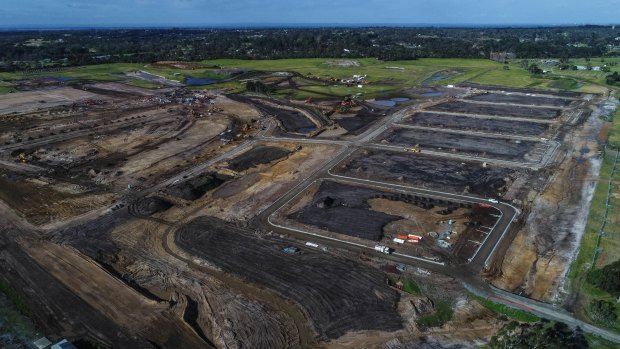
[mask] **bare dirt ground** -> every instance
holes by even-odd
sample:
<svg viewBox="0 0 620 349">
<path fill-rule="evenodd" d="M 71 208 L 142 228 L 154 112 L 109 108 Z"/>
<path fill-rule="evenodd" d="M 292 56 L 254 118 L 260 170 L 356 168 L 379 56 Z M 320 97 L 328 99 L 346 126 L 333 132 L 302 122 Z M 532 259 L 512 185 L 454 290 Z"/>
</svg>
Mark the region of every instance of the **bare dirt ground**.
<svg viewBox="0 0 620 349">
<path fill-rule="evenodd" d="M 596 158 L 599 147 L 598 135 L 603 122 L 595 118 L 590 118 L 584 125 L 567 134 L 565 138 L 566 146 L 552 182 L 532 203 L 531 213 L 523 228 L 516 236 L 502 263 L 501 273 L 494 278 L 493 283 L 499 287 L 523 293 L 535 299 L 550 301 L 558 301 L 558 290 L 578 247 L 586 220 L 589 207 L 588 203 L 591 198 L 595 184 L 588 179 L 594 178 L 600 165 L 600 159 Z"/>
<path fill-rule="evenodd" d="M 68 87 L 61 87 L 59 88 L 52 88 L 44 90 L 32 91 L 0 95 L 0 114 L 5 114 L 17 112 L 26 112 L 39 109 L 48 108 L 78 101 L 86 99 L 101 98 L 101 96 L 88 92 Z"/>
<path fill-rule="evenodd" d="M 420 187 L 430 188 L 458 193 L 473 193 L 485 196 L 493 196 L 506 191 L 511 182 L 518 176 L 527 175 L 516 170 L 502 167 L 493 166 L 483 167 L 479 162 L 461 161 L 457 162 L 435 157 L 422 153 L 413 155 L 400 152 L 394 152 L 379 150 L 359 150 L 333 169 L 334 173 L 349 176 L 368 179 L 380 179 L 398 183 L 405 183 Z"/>
<path fill-rule="evenodd" d="M 403 124 L 411 125 L 442 128 L 460 130 L 469 130 L 501 134 L 531 135 L 536 136 L 544 133 L 549 129 L 549 124 L 521 122 L 493 119 L 473 118 L 456 115 L 442 114 L 427 112 L 421 112 L 408 117 Z"/>
<path fill-rule="evenodd" d="M 530 154 L 539 143 L 530 141 L 525 141 L 501 138 L 483 137 L 473 135 L 450 133 L 439 133 L 435 131 L 403 128 L 394 128 L 381 136 L 383 143 L 399 145 L 405 147 L 410 147 L 417 144 L 422 148 L 422 152 L 426 149 L 437 151 L 460 153 L 473 156 L 486 157 L 509 160 L 522 160 L 528 157 L 535 157 Z"/>
<path fill-rule="evenodd" d="M 508 117 L 508 116 L 517 117 L 548 119 L 553 119 L 559 117 L 562 111 L 558 109 L 545 109 L 530 107 L 523 107 L 515 108 L 514 106 L 503 104 L 492 104 L 468 103 L 461 101 L 453 101 L 435 105 L 427 109 L 437 111 L 453 112 L 475 114 L 490 115 Z"/>
</svg>

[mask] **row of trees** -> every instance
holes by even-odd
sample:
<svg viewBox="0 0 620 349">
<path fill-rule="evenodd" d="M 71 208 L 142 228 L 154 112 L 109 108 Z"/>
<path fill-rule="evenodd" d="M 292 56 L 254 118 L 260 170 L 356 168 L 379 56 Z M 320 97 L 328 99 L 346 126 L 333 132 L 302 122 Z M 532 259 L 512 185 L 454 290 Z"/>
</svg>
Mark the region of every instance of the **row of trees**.
<svg viewBox="0 0 620 349">
<path fill-rule="evenodd" d="M 490 52 L 503 51 L 513 52 L 520 58 L 561 57 L 565 58 L 599 56 L 604 55 L 608 50 L 608 45 L 617 45 L 616 32 L 610 28 L 598 26 L 584 26 L 580 27 L 552 28 L 357 28 L 238 29 L 152 29 L 0 32 L 0 64 L 7 70 L 61 62 L 67 65 L 77 65 L 112 62 L 149 62 L 161 60 L 199 60 L 221 58 L 264 59 L 315 57 L 374 57 L 385 60 L 413 59 L 417 57 L 464 57 L 488 58 Z"/>
</svg>

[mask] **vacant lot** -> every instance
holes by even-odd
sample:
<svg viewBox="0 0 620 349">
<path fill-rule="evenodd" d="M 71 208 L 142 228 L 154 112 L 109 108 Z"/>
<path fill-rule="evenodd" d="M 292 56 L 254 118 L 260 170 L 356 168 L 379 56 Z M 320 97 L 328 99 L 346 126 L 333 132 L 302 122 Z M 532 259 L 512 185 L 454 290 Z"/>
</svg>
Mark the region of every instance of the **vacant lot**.
<svg viewBox="0 0 620 349">
<path fill-rule="evenodd" d="M 243 171 L 261 164 L 266 164 L 285 157 L 289 155 L 290 151 L 285 148 L 270 146 L 258 146 L 236 157 L 229 162 L 229 169 L 236 171 Z"/>
<path fill-rule="evenodd" d="M 536 142 L 512 140 L 508 139 L 478 136 L 432 131 L 407 129 L 403 128 L 397 128 L 388 131 L 382 138 L 390 143 L 408 147 L 415 144 L 419 144 L 423 151 L 426 149 L 437 151 L 467 154 L 467 155 L 485 157 L 509 160 L 523 160 L 526 154 L 535 147 Z"/>
<path fill-rule="evenodd" d="M 384 180 L 409 184 L 414 186 L 428 188 L 457 193 L 469 192 L 485 196 L 491 196 L 506 190 L 506 179 L 516 178 L 517 173 L 512 169 L 494 166 L 484 168 L 480 162 L 457 161 L 434 157 L 423 154 L 412 154 L 379 150 L 359 150 L 332 170 L 337 174 L 367 179 Z"/>
<path fill-rule="evenodd" d="M 520 122 L 508 120 L 477 118 L 456 115 L 426 112 L 419 112 L 409 117 L 403 122 L 404 124 L 429 127 L 453 129 L 458 130 L 469 130 L 494 133 L 536 136 L 542 134 L 549 128 L 548 124 L 529 122 Z"/>
<path fill-rule="evenodd" d="M 483 94 L 469 97 L 470 100 L 479 101 L 499 103 L 507 103 L 529 105 L 545 106 L 566 107 L 573 101 L 569 99 L 536 96 L 532 96 L 512 94 L 492 93 Z"/>
<path fill-rule="evenodd" d="M 5 114 L 15 112 L 25 112 L 35 110 L 41 108 L 48 108 L 65 104 L 69 105 L 80 100 L 95 98 L 101 98 L 101 96 L 88 92 L 83 91 L 68 87 L 57 88 L 35 91 L 21 92 L 3 95 L 0 95 L 0 114 Z"/>
<path fill-rule="evenodd" d="M 508 117 L 534 118 L 543 119 L 553 119 L 561 115 L 561 110 L 548 108 L 524 107 L 523 106 L 517 107 L 510 105 L 501 105 L 474 103 L 459 101 L 452 101 L 428 107 L 428 110 L 451 112 L 470 114 L 475 114 L 490 115 Z"/>
<path fill-rule="evenodd" d="M 199 217 L 186 224 L 176 233 L 175 241 L 181 248 L 194 255 L 204 259 L 227 271 L 238 275 L 261 286 L 269 288 L 298 303 L 306 310 L 322 339 L 332 339 L 337 338 L 350 331 L 373 330 L 394 331 L 402 328 L 402 320 L 396 308 L 400 294 L 387 285 L 383 273 L 346 259 L 304 249 L 300 252 L 292 255 L 281 252 L 282 248 L 291 244 L 272 237 L 259 237 L 248 230 L 240 228 L 211 217 Z"/>
</svg>

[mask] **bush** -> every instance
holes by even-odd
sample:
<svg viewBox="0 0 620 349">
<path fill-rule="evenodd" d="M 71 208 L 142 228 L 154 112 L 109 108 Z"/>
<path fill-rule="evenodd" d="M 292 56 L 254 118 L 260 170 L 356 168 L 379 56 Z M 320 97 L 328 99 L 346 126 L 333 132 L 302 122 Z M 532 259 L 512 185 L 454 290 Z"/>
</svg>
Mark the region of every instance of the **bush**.
<svg viewBox="0 0 620 349">
<path fill-rule="evenodd" d="M 601 323 L 612 323 L 617 320 L 617 316 L 615 306 L 613 302 L 606 301 L 602 300 L 594 300 L 589 303 L 588 312 L 591 318 L 595 321 Z"/>
<path fill-rule="evenodd" d="M 620 259 L 600 269 L 595 269 L 589 272 L 586 279 L 587 281 L 598 288 L 607 292 L 611 294 L 616 297 L 620 296 Z"/>
</svg>

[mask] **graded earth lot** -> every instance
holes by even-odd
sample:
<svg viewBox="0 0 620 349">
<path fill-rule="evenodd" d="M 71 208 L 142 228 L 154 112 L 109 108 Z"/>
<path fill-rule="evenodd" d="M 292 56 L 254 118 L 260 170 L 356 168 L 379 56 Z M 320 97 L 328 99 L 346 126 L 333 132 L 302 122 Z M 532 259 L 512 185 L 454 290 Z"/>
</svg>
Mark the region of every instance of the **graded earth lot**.
<svg viewBox="0 0 620 349">
<path fill-rule="evenodd" d="M 398 292 L 386 285 L 382 273 L 343 258 L 331 257 L 326 258 L 325 254 L 307 249 L 295 254 L 285 254 L 281 249 L 292 244 L 276 238 L 267 236 L 257 236 L 250 231 L 242 229 L 213 218 L 200 217 L 182 226 L 175 236 L 175 242 L 184 250 L 217 266 L 257 284 L 270 288 L 303 306 L 321 337 L 325 339 L 339 337 L 349 331 L 372 330 L 394 331 L 402 328 L 402 320 L 396 309 L 399 298 Z"/>
<path fill-rule="evenodd" d="M 475 114 L 490 115 L 504 117 L 516 117 L 542 119 L 553 119 L 559 117 L 562 111 L 558 109 L 544 108 L 528 107 L 520 106 L 518 109 L 511 105 L 505 104 L 487 104 L 458 101 L 452 101 L 435 105 L 428 108 L 428 110 L 460 113 L 467 114 Z"/>
<path fill-rule="evenodd" d="M 425 149 L 450 153 L 461 153 L 466 155 L 487 158 L 492 158 L 508 160 L 523 161 L 526 157 L 539 143 L 535 142 L 491 137 L 487 137 L 426 130 L 417 130 L 405 128 L 396 128 L 388 131 L 380 137 L 388 143 L 408 147 L 417 144 L 424 150 Z"/>
<path fill-rule="evenodd" d="M 484 94 L 476 95 L 468 98 L 469 100 L 478 101 L 513 104 L 545 106 L 566 107 L 570 105 L 574 100 L 569 99 L 545 97 L 539 96 L 523 95 L 504 93 L 505 94 L 495 93 L 486 93 Z"/>
<path fill-rule="evenodd" d="M 528 135 L 535 136 L 540 135 L 549 129 L 549 125 L 544 123 L 524 122 L 519 122 L 508 120 L 474 117 L 428 112 L 419 112 L 405 119 L 402 123 L 409 125 L 460 130 L 468 130 L 492 133 L 503 134 Z"/>
<path fill-rule="evenodd" d="M 414 186 L 458 193 L 471 193 L 483 196 L 493 196 L 505 191 L 509 182 L 515 179 L 518 174 L 518 170 L 495 166 L 483 167 L 481 163 L 464 160 L 458 161 L 421 154 L 412 154 L 372 149 L 358 151 L 332 169 L 332 173 L 348 176 L 367 179 L 382 180 L 398 183 L 404 183 Z"/>
</svg>

